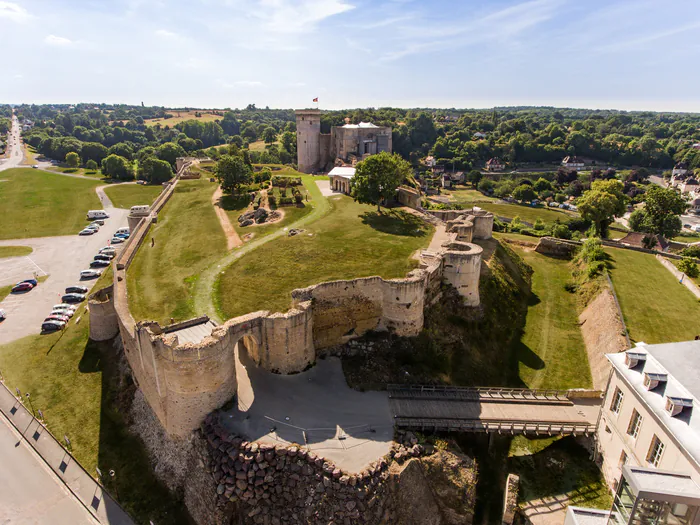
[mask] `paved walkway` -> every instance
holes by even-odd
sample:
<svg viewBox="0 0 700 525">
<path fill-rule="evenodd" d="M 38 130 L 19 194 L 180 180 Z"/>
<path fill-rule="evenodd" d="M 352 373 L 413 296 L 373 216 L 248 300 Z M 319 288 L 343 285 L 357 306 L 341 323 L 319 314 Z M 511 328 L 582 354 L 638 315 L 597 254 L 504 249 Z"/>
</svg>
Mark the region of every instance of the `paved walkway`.
<svg viewBox="0 0 700 525">
<path fill-rule="evenodd" d="M 0 502 L 10 499 L 8 506 L 0 504 L 0 512 L 19 504 L 35 501 L 36 505 L 24 510 L 23 520 L 4 522 L 13 523 L 79 524 L 99 522 L 103 524 L 124 525 L 133 525 L 131 518 L 102 488 L 32 415 L 1 382 L 0 385 L 0 426 L 11 425 L 23 438 L 8 450 L 6 433 L 0 440 L 0 487 L 7 475 L 6 468 L 11 465 L 21 469 L 21 477 L 10 481 L 15 494 L 0 490 Z M 28 445 L 37 455 L 33 457 L 14 449 Z M 45 506 L 58 506 L 67 513 L 52 512 Z M 30 484 L 19 486 L 21 478 L 26 478 Z M 51 473 L 38 471 L 37 466 L 50 469 Z M 44 464 L 38 463 L 38 456 Z M 71 497 L 64 493 L 70 491 Z"/>
<path fill-rule="evenodd" d="M 335 195 L 340 195 L 343 193 L 333 190 L 329 180 L 315 180 L 316 184 L 320 190 L 322 195 L 326 197 L 337 196 Z"/>
<path fill-rule="evenodd" d="M 671 262 L 662 256 L 657 254 L 656 257 L 661 263 L 665 267 L 675 276 L 677 280 L 681 283 L 698 299 L 700 299 L 700 287 L 694 283 L 692 279 L 682 272 Z"/>
<path fill-rule="evenodd" d="M 236 247 L 242 246 L 243 243 L 240 237 L 231 223 L 226 211 L 220 206 L 220 201 L 223 195 L 223 190 L 219 185 L 212 196 L 212 202 L 218 219 L 225 234 L 227 241 L 227 250 L 229 251 Z"/>
</svg>

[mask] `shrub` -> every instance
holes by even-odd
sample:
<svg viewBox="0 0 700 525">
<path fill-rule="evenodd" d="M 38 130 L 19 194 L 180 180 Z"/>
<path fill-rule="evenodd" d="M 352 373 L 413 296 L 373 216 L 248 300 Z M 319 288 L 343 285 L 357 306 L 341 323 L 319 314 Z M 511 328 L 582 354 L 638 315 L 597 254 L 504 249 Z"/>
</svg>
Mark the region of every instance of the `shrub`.
<svg viewBox="0 0 700 525">
<path fill-rule="evenodd" d="M 98 165 L 96 161 L 91 159 L 87 161 L 85 165 L 86 169 L 90 171 L 95 171 L 98 169 Z"/>
<path fill-rule="evenodd" d="M 276 207 L 277 205 L 277 199 L 273 194 L 269 193 L 268 196 L 268 202 L 271 208 L 272 207 Z"/>
<path fill-rule="evenodd" d="M 657 244 L 657 240 L 655 236 L 651 235 L 645 235 L 642 240 L 641 243 L 643 247 L 650 250 L 654 248 Z"/>
<path fill-rule="evenodd" d="M 681 255 L 688 257 L 700 258 L 700 245 L 696 245 L 692 246 L 689 246 L 685 248 L 681 251 Z"/>
<path fill-rule="evenodd" d="M 566 225 L 562 224 L 555 224 L 552 228 L 552 236 L 557 238 L 564 239 L 571 239 L 572 233 L 570 229 Z"/>
<path fill-rule="evenodd" d="M 499 232 L 503 232 L 507 231 L 507 227 L 506 223 L 505 223 L 498 219 L 498 218 L 494 217 L 493 230 L 494 231 Z"/>
<path fill-rule="evenodd" d="M 700 275 L 700 271 L 698 267 L 697 263 L 688 257 L 684 257 L 678 264 L 678 269 L 684 273 L 688 276 L 692 278 L 696 278 Z"/>
<path fill-rule="evenodd" d="M 302 195 L 300 192 L 297 192 L 294 196 L 295 201 L 297 204 L 301 204 L 303 200 L 303 196 Z"/>
<path fill-rule="evenodd" d="M 282 197 L 281 197 L 279 201 L 280 205 L 290 205 L 294 203 L 294 202 L 293 198 L 284 196 Z"/>
<path fill-rule="evenodd" d="M 539 218 L 535 221 L 533 228 L 534 226 L 534 229 L 540 231 L 545 229 L 545 224 L 543 220 Z"/>
</svg>

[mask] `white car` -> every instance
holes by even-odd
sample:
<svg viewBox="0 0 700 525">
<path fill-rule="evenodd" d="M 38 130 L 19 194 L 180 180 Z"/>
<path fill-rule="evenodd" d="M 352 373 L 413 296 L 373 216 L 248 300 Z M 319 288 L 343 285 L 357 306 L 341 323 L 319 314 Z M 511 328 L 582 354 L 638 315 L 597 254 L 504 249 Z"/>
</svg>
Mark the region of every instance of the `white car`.
<svg viewBox="0 0 700 525">
<path fill-rule="evenodd" d="M 66 316 L 70 318 L 74 315 L 75 311 L 68 309 L 65 310 L 61 309 L 53 309 L 50 315 L 62 315 Z"/>
<path fill-rule="evenodd" d="M 77 308 L 77 306 L 66 303 L 61 303 L 54 305 L 52 308 L 55 310 L 71 310 L 75 311 Z"/>
<path fill-rule="evenodd" d="M 102 270 L 91 269 L 87 269 L 80 272 L 80 278 L 83 279 L 90 279 L 99 277 L 102 273 Z"/>
<path fill-rule="evenodd" d="M 125 240 L 125 239 L 118 237 L 113 237 L 110 242 L 113 244 L 119 244 L 124 242 Z"/>
<path fill-rule="evenodd" d="M 3 321 L 7 316 L 5 310 L 1 309 L 0 310 L 0 321 Z"/>
<path fill-rule="evenodd" d="M 89 235 L 93 235 L 98 230 L 88 228 L 84 228 L 86 229 L 81 230 L 78 235 L 82 236 Z"/>
<path fill-rule="evenodd" d="M 99 253 L 116 255 L 116 248 L 113 246 L 105 246 L 99 250 Z"/>
</svg>

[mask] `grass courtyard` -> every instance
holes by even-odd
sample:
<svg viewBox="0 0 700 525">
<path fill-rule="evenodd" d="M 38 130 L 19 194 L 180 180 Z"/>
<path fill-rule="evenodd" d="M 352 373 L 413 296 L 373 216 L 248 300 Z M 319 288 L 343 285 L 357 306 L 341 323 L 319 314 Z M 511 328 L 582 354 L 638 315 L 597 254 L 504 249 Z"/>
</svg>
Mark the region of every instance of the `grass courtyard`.
<svg viewBox="0 0 700 525">
<path fill-rule="evenodd" d="M 295 289 L 326 281 L 379 275 L 385 278 L 402 277 L 418 263 L 410 257 L 415 251 L 428 245 L 432 236 L 433 228 L 414 216 L 394 210 L 385 210 L 379 215 L 374 207 L 358 204 L 348 197 L 329 198 L 330 212 L 317 221 L 306 226 L 306 231 L 294 237 L 283 236 L 270 241 L 267 245 L 249 253 L 234 262 L 220 275 L 216 291 L 220 313 L 224 319 L 258 310 L 285 311 L 291 306 L 290 292 Z"/>
<path fill-rule="evenodd" d="M 513 218 L 518 217 L 523 221 L 533 224 L 537 219 L 541 219 L 544 223 L 553 223 L 558 220 L 561 222 L 566 222 L 570 219 L 578 216 L 576 213 L 556 209 L 541 207 L 533 207 L 525 205 L 504 203 L 479 203 L 478 206 L 491 212 L 498 217 Z"/>
<path fill-rule="evenodd" d="M 3 213 L 3 226 L 0 230 L 0 239 L 27 238 L 75 234 L 86 225 L 85 217 L 88 210 L 102 208 L 94 188 L 101 182 L 50 174 L 44 171 L 24 168 L 16 168 L 3 171 L 0 176 L 4 182 L 0 183 L 0 201 Z"/>
<path fill-rule="evenodd" d="M 0 258 L 26 256 L 32 253 L 33 249 L 28 246 L 0 246 Z"/>
<path fill-rule="evenodd" d="M 520 339 L 516 341 L 515 355 L 518 361 L 519 377 L 526 388 L 553 388 L 562 389 L 591 387 L 592 383 L 585 346 L 578 322 L 578 311 L 576 295 L 565 290 L 564 285 L 572 279 L 569 261 L 546 256 L 513 243 L 513 248 L 533 270 L 531 289 L 532 294 L 529 299 L 525 325 Z M 497 239 L 515 238 L 509 234 L 496 234 Z M 537 242 L 531 237 L 528 242 Z"/>
<path fill-rule="evenodd" d="M 116 184 L 106 187 L 104 191 L 115 207 L 120 208 L 128 209 L 133 206 L 138 205 L 150 205 L 163 190 L 163 186 L 157 185 L 122 184 Z"/>
<path fill-rule="evenodd" d="M 607 248 L 606 251 L 612 258 L 613 269 L 611 275 L 629 333 L 631 339 L 636 342 L 643 341 L 650 344 L 692 340 L 700 331 L 697 321 L 700 317 L 700 302 L 652 255 L 623 249 Z"/>
<path fill-rule="evenodd" d="M 181 320 L 193 317 L 198 313 L 194 311 L 191 293 L 199 272 L 226 253 L 225 237 L 210 200 L 217 186 L 205 179 L 193 180 L 183 180 L 178 183 L 172 196 L 159 215 L 159 219 L 136 255 L 127 274 L 127 284 L 129 292 L 129 304 L 132 315 L 138 320 L 149 319 L 168 324 L 171 318 Z M 150 237 L 155 243 L 151 246 Z"/>
</svg>

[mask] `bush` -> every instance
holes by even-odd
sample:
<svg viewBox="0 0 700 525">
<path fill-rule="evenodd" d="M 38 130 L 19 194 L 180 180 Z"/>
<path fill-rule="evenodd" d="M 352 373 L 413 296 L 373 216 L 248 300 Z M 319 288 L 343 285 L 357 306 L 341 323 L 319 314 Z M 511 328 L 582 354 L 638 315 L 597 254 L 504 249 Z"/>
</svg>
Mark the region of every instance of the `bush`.
<svg viewBox="0 0 700 525">
<path fill-rule="evenodd" d="M 494 183 L 490 180 L 486 179 L 482 179 L 478 184 L 477 189 L 483 193 L 490 193 L 494 188 Z"/>
<path fill-rule="evenodd" d="M 292 197 L 288 197 L 284 196 L 279 199 L 280 205 L 290 205 L 294 203 L 294 199 Z"/>
<path fill-rule="evenodd" d="M 566 225 L 562 224 L 555 224 L 552 228 L 551 233 L 553 237 L 563 239 L 571 239 L 572 233 L 570 229 Z"/>
<path fill-rule="evenodd" d="M 700 245 L 696 245 L 692 246 L 689 246 L 685 248 L 681 251 L 681 255 L 688 257 L 700 258 Z"/>
<path fill-rule="evenodd" d="M 503 232 L 507 231 L 507 227 L 506 223 L 505 223 L 498 219 L 498 218 L 494 217 L 493 230 L 494 231 L 499 232 Z"/>
<path fill-rule="evenodd" d="M 276 207 L 277 205 L 277 199 L 273 194 L 269 193 L 268 194 L 268 202 L 271 208 L 272 207 Z"/>
<path fill-rule="evenodd" d="M 700 275 L 700 271 L 698 267 L 697 263 L 688 257 L 684 257 L 678 264 L 678 269 L 684 273 L 688 276 L 692 278 L 696 278 Z"/>
<path fill-rule="evenodd" d="M 539 218 L 535 221 L 533 228 L 534 226 L 534 229 L 540 231 L 545 229 L 545 224 L 543 220 Z"/>
<path fill-rule="evenodd" d="M 512 220 L 508 227 L 508 231 L 514 233 L 519 233 L 522 228 L 524 228 L 524 225 L 518 215 L 512 219 Z"/>
<path fill-rule="evenodd" d="M 97 171 L 98 167 L 98 165 L 96 161 L 91 159 L 86 162 L 85 166 L 87 170 L 92 171 Z"/>
</svg>

